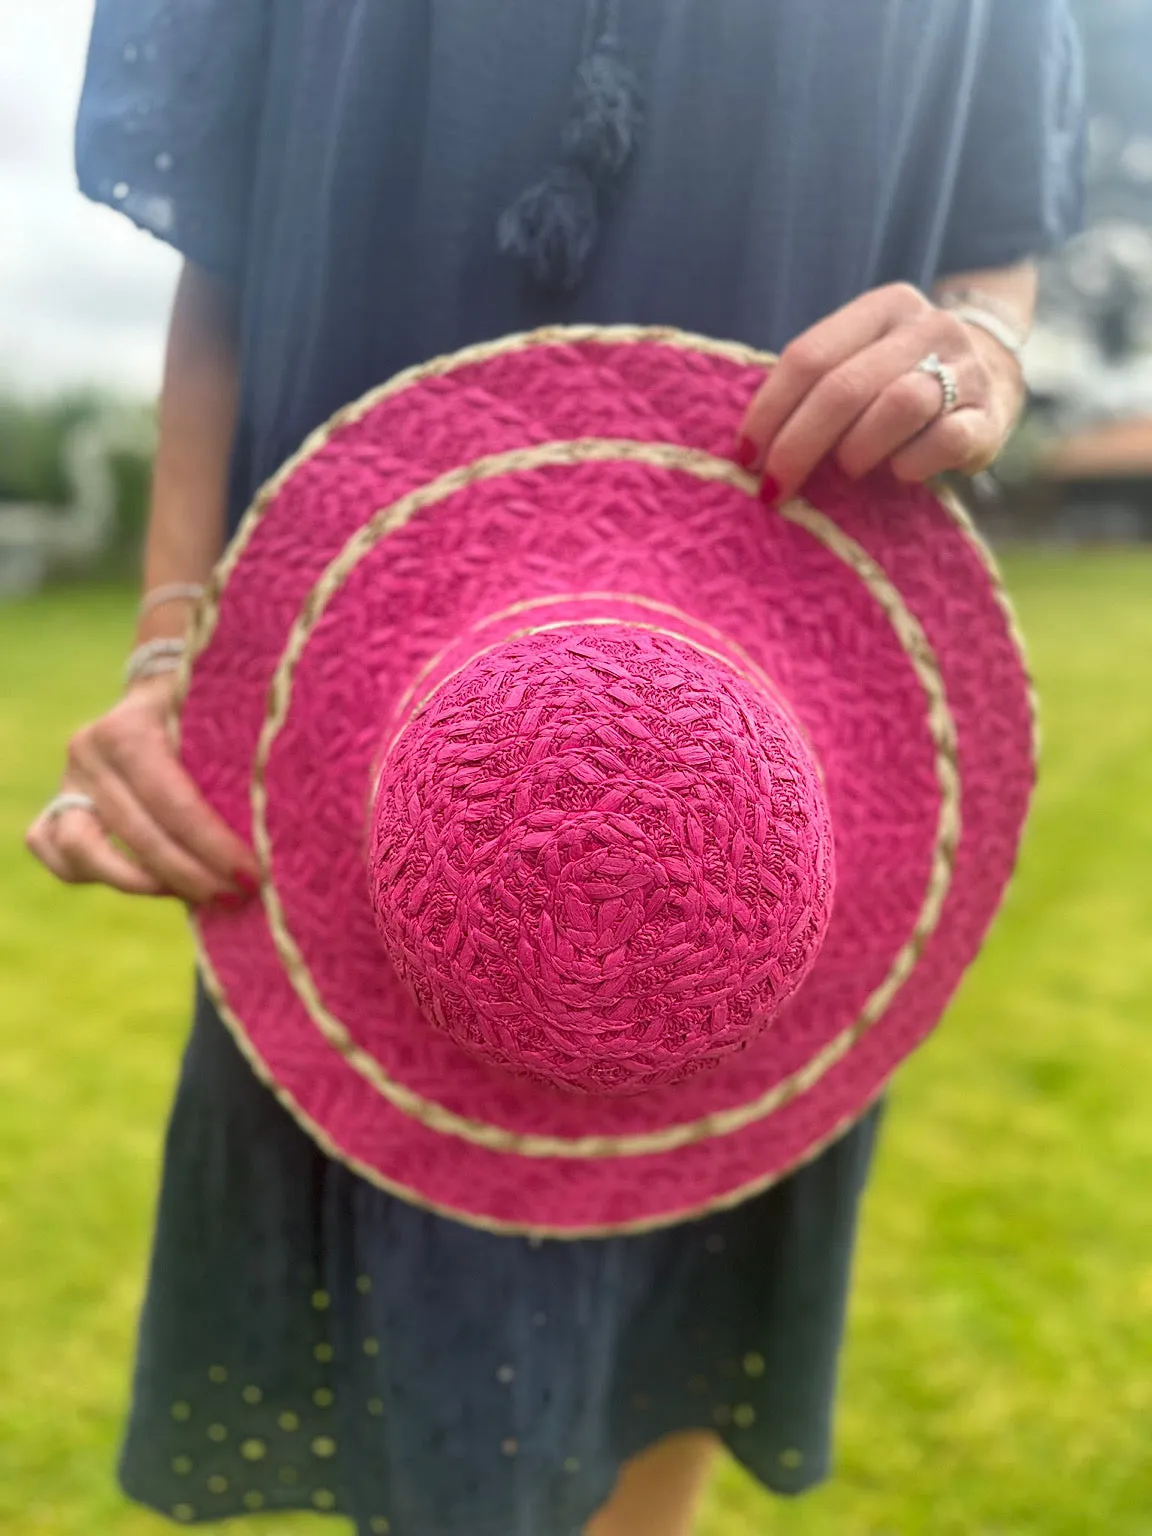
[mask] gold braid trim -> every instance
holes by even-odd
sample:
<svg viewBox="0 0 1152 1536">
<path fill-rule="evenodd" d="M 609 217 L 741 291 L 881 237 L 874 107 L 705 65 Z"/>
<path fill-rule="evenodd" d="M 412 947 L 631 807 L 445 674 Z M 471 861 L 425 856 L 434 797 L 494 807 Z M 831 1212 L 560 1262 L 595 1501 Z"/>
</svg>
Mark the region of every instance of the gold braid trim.
<svg viewBox="0 0 1152 1536">
<path fill-rule="evenodd" d="M 936 658 L 919 623 L 879 565 L 829 518 L 799 500 L 782 509 L 782 516 L 804 528 L 857 575 L 882 609 L 924 690 L 941 798 L 934 851 L 924 901 L 910 936 L 898 952 L 885 979 L 866 1001 L 858 1018 L 818 1052 L 804 1068 L 751 1102 L 653 1132 L 571 1138 L 515 1131 L 452 1112 L 399 1083 L 355 1041 L 346 1025 L 328 1009 L 289 927 L 274 881 L 264 778 L 274 744 L 289 715 L 294 671 L 327 607 L 355 568 L 379 543 L 420 511 L 451 498 L 466 486 L 512 474 L 560 465 L 623 461 L 692 474 L 755 495 L 755 479 L 729 461 L 677 445 L 590 439 L 540 445 L 484 458 L 441 476 L 377 513 L 352 536 L 312 589 L 289 636 L 269 690 L 268 714 L 258 744 L 253 769 L 252 796 L 255 848 L 262 867 L 264 904 L 270 931 L 293 990 L 325 1039 L 390 1105 L 430 1128 L 493 1151 L 537 1158 L 592 1158 L 653 1155 L 736 1132 L 773 1113 L 817 1084 L 882 1016 L 910 975 L 937 923 L 948 892 L 961 825 L 956 733 Z"/>
</svg>

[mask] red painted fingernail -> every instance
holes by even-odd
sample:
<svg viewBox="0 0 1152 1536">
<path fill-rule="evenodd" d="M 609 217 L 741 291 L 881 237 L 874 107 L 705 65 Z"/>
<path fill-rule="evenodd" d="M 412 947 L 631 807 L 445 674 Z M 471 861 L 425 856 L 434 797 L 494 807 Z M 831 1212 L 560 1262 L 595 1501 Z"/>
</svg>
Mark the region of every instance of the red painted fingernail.
<svg viewBox="0 0 1152 1536">
<path fill-rule="evenodd" d="M 737 444 L 735 457 L 738 463 L 745 469 L 751 469 L 755 463 L 758 455 L 757 445 L 751 438 L 745 435 L 740 437 Z"/>
<path fill-rule="evenodd" d="M 250 897 L 256 896 L 260 891 L 259 881 L 243 869 L 235 869 L 232 873 L 232 880 L 238 889 Z"/>
<path fill-rule="evenodd" d="M 759 499 L 767 506 L 776 506 L 781 498 L 781 487 L 778 481 L 770 475 L 765 475 L 762 480 L 759 492 Z"/>
<path fill-rule="evenodd" d="M 248 904 L 250 897 L 226 892 L 214 898 L 211 905 L 219 909 L 230 912 L 240 910 Z"/>
</svg>

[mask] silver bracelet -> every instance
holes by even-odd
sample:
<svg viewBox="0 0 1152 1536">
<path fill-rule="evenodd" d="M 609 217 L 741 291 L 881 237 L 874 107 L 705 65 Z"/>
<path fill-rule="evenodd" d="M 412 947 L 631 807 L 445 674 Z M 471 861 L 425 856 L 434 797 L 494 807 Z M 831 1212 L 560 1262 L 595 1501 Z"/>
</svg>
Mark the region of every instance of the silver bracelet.
<svg viewBox="0 0 1152 1536">
<path fill-rule="evenodd" d="M 1022 358 L 1025 344 L 1023 337 L 997 316 L 978 307 L 965 305 L 951 308 L 950 312 L 962 322 L 981 329 L 991 336 L 1019 362 Z"/>
<path fill-rule="evenodd" d="M 205 587 L 198 583 L 171 583 L 157 587 L 144 594 L 139 607 L 139 616 L 143 617 L 161 606 L 178 601 L 196 602 L 204 595 Z"/>
<path fill-rule="evenodd" d="M 936 296 L 937 307 L 952 313 L 963 322 L 976 326 L 990 335 L 1019 362 L 1028 338 L 1027 326 L 1021 324 L 1021 317 L 1013 307 L 1000 301 L 998 297 L 978 288 L 968 287 L 956 287 L 941 289 Z"/>
<path fill-rule="evenodd" d="M 124 677 L 126 687 L 142 679 L 160 675 L 178 670 L 187 647 L 186 641 L 179 638 L 158 638 L 144 643 L 132 651 L 126 663 Z"/>
<path fill-rule="evenodd" d="M 132 683 L 178 672 L 181 666 L 181 659 L 177 657 L 160 657 L 142 665 L 136 670 L 126 685 L 130 687 Z"/>
</svg>

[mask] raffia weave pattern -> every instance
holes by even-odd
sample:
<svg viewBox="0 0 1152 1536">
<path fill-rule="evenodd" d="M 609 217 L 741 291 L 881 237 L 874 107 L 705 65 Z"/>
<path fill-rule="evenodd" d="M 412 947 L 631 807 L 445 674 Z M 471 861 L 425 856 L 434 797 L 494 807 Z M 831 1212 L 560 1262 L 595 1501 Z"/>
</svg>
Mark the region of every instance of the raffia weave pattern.
<svg viewBox="0 0 1152 1536">
<path fill-rule="evenodd" d="M 426 1015 L 466 1048 L 494 1065 L 595 1094 L 634 1093 L 680 1080 L 749 1043 L 808 974 L 829 923 L 832 893 L 832 831 L 818 776 L 797 731 L 781 709 L 721 664 L 666 634 L 577 626 L 505 643 L 454 675 L 402 734 L 389 755 L 376 804 L 372 883 L 377 919 L 388 953 Z"/>
<path fill-rule="evenodd" d="M 405 1197 L 489 1228 L 572 1234 L 651 1227 L 741 1199 L 788 1172 L 856 1118 L 935 1023 L 987 930 L 1012 868 L 1032 782 L 1030 694 L 1006 603 L 970 530 L 929 492 L 876 477 L 862 488 L 822 470 L 799 501 L 770 514 L 729 456 L 735 423 L 770 360 L 675 333 L 582 330 L 511 339 L 418 370 L 342 412 L 260 496 L 200 612 L 182 726 L 185 757 L 211 802 L 257 848 L 265 874 L 263 906 L 198 920 L 205 971 L 239 1043 L 295 1116 L 335 1156 Z M 815 964 L 789 997 L 773 999 L 740 1050 L 710 1015 L 720 1051 L 682 1049 L 666 1009 L 655 1039 L 617 1054 L 567 991 L 535 988 L 552 1008 L 530 1054 L 524 1020 L 511 1031 L 495 988 L 457 987 L 442 957 L 454 942 L 445 890 L 423 890 L 419 923 L 370 882 L 374 799 L 405 766 L 401 749 L 464 674 L 537 629 L 548 646 L 579 626 L 668 637 L 777 722 L 795 720 L 798 759 L 818 774 L 835 846 L 836 896 Z M 622 892 L 563 935 L 592 952 L 604 932 L 638 912 Z M 381 852 L 392 858 L 422 813 L 393 803 L 397 818 Z M 411 998 L 419 988 L 454 1000 L 434 1025 Z M 478 882 L 477 932 L 502 921 Z M 544 911 L 543 889 L 517 877 L 513 895 Z M 719 880 L 706 842 L 704 876 L 723 893 L 742 888 Z M 733 997 L 749 973 L 728 968 Z"/>
</svg>

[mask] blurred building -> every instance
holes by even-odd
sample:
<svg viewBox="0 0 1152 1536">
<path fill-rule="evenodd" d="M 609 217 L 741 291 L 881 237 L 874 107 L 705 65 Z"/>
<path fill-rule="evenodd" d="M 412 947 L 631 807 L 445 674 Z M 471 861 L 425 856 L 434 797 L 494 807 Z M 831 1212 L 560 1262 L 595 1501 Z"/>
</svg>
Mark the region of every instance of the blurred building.
<svg viewBox="0 0 1152 1536">
<path fill-rule="evenodd" d="M 992 519 L 1004 530 L 1075 540 L 1152 539 L 1152 0 L 1082 0 L 1079 6 L 1087 53 L 1091 121 L 1088 146 L 1089 228 L 1045 269 L 1036 331 L 1028 350 L 1026 371 L 1032 396 L 1031 413 L 999 476 L 1003 492 Z"/>
<path fill-rule="evenodd" d="M 1017 475 L 1017 500 L 1026 485 L 1033 519 L 1045 508 L 1055 536 L 1083 538 L 1152 538 L 1152 206 L 1146 225 L 1114 218 L 1096 224 L 1075 241 L 1047 273 L 1039 323 L 1028 353 L 1026 370 L 1033 399 L 1031 419 L 1024 433 L 1024 473 Z M 1149 200 L 1152 205 L 1152 137 L 1147 142 Z"/>
</svg>

